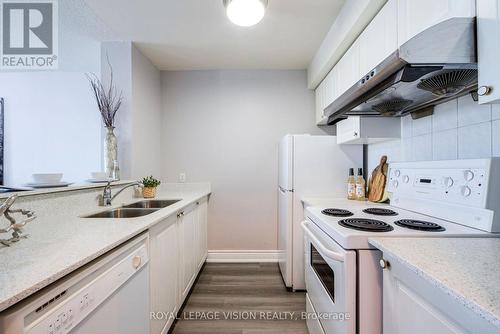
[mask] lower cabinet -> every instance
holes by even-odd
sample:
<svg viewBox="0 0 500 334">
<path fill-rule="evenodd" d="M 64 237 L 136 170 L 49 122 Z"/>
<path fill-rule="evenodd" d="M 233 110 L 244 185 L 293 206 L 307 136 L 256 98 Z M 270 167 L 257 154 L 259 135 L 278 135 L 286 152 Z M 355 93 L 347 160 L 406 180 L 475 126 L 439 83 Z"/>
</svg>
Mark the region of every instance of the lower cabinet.
<svg viewBox="0 0 500 334">
<path fill-rule="evenodd" d="M 173 322 L 176 314 L 185 300 L 207 256 L 207 223 L 208 199 L 206 197 L 190 205 L 178 212 L 177 216 L 173 215 L 167 218 L 150 229 L 150 274 L 151 330 L 151 334 L 167 333 Z"/>
<path fill-rule="evenodd" d="M 179 276 L 180 280 L 180 299 L 184 300 L 188 293 L 193 283 L 197 273 L 196 270 L 196 259 L 198 252 L 197 242 L 196 241 L 198 213 L 196 205 L 191 205 L 179 214 L 179 240 L 181 244 L 180 249 L 181 249 L 180 258 L 180 272 Z"/>
<path fill-rule="evenodd" d="M 166 333 L 173 321 L 173 316 L 177 310 L 178 302 L 178 269 L 179 267 L 178 254 L 179 245 L 178 240 L 178 226 L 176 216 L 174 215 L 150 229 L 150 289 L 151 313 L 159 313 L 151 321 L 151 333 Z"/>
<path fill-rule="evenodd" d="M 208 202 L 207 198 L 204 198 L 198 202 L 198 218 L 197 239 L 198 250 L 197 259 L 197 268 L 201 269 L 207 257 L 208 247 L 208 241 L 207 236 L 208 228 L 207 224 L 208 218 Z"/>
<path fill-rule="evenodd" d="M 384 253 L 385 268 L 383 272 L 383 334 L 398 334 L 402 333 L 409 334 L 434 333 L 444 334 L 459 333 L 493 333 L 498 332 L 498 328 L 494 328 L 492 324 L 481 318 L 454 298 L 422 277 L 418 275 L 409 268 Z"/>
</svg>

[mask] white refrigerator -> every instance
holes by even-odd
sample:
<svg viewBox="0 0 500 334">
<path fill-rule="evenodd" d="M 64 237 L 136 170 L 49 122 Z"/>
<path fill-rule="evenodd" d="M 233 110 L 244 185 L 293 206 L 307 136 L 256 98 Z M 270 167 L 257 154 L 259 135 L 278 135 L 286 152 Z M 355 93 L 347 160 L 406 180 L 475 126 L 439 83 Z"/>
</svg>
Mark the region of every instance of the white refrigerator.
<svg viewBox="0 0 500 334">
<path fill-rule="evenodd" d="M 305 290 L 304 271 L 304 245 L 303 234 L 300 224 L 304 220 L 302 198 L 307 197 L 315 197 L 342 198 L 347 196 L 347 181 L 349 168 L 358 168 L 363 166 L 363 150 L 362 145 L 338 145 L 336 136 L 286 135 L 279 144 L 278 233 L 279 265 L 282 276 L 286 286 L 294 290 Z"/>
</svg>

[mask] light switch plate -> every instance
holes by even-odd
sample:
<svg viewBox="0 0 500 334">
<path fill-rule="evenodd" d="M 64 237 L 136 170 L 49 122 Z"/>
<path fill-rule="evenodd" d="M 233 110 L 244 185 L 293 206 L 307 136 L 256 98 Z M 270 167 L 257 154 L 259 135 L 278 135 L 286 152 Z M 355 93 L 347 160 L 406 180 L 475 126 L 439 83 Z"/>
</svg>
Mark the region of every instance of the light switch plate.
<svg viewBox="0 0 500 334">
<path fill-rule="evenodd" d="M 186 174 L 184 173 L 180 173 L 179 176 L 179 182 L 183 183 L 186 182 Z"/>
</svg>

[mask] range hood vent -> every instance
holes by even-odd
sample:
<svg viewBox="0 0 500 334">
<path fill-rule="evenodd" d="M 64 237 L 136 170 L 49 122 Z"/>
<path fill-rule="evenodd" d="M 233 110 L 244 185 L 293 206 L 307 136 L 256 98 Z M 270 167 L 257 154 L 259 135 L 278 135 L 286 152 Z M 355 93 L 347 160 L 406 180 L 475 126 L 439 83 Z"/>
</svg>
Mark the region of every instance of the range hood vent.
<svg viewBox="0 0 500 334">
<path fill-rule="evenodd" d="M 431 114 L 430 110 L 436 105 L 466 94 L 477 89 L 477 67 L 475 29 L 475 18 L 452 18 L 426 29 L 402 45 L 383 61 L 374 69 L 369 72 L 370 80 L 366 80 L 366 74 L 324 110 L 330 125 L 350 116 L 385 116 L 398 117 L 411 113 L 416 116 L 421 111 L 421 115 Z"/>
<path fill-rule="evenodd" d="M 372 110 L 379 112 L 382 116 L 394 116 L 398 113 L 402 112 L 402 111 L 413 103 L 413 101 L 409 100 L 404 100 L 401 99 L 397 100 L 392 100 L 384 102 L 381 103 L 373 106 Z"/>
<path fill-rule="evenodd" d="M 417 88 L 428 91 L 439 97 L 447 97 L 454 96 L 458 94 L 474 83 L 477 82 L 478 76 L 477 70 L 473 69 L 467 69 L 463 70 L 455 70 L 447 71 L 423 80 L 417 85 Z"/>
</svg>

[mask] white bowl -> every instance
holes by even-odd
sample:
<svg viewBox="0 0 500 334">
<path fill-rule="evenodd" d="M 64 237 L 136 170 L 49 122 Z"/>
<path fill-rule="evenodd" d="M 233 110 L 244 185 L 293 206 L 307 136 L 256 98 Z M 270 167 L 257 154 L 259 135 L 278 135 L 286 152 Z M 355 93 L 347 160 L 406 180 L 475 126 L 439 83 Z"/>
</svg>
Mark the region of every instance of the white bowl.
<svg viewBox="0 0 500 334">
<path fill-rule="evenodd" d="M 63 173 L 39 173 L 35 174 L 32 174 L 32 177 L 35 183 L 56 183 L 61 182 L 63 175 Z"/>
<path fill-rule="evenodd" d="M 106 172 L 92 172 L 91 174 L 91 178 L 94 180 L 104 180 L 108 178 Z"/>
</svg>

